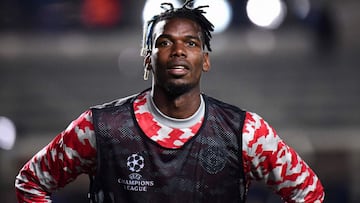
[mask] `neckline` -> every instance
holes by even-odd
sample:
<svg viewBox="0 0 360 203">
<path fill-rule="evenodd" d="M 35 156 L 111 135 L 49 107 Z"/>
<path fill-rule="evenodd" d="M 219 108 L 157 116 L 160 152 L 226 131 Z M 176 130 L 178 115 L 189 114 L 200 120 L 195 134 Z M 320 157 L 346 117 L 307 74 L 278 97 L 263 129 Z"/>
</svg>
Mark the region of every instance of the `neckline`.
<svg viewBox="0 0 360 203">
<path fill-rule="evenodd" d="M 200 121 L 204 116 L 205 112 L 205 103 L 202 95 L 200 95 L 200 105 L 198 109 L 194 114 L 187 118 L 181 119 L 170 117 L 164 114 L 159 110 L 154 102 L 152 97 L 151 94 L 147 93 L 146 95 L 148 103 L 147 104 L 148 109 L 150 112 L 154 117 L 154 119 L 163 124 L 168 126 L 172 128 L 179 128 L 179 129 L 183 128 L 187 128 L 194 125 Z"/>
</svg>

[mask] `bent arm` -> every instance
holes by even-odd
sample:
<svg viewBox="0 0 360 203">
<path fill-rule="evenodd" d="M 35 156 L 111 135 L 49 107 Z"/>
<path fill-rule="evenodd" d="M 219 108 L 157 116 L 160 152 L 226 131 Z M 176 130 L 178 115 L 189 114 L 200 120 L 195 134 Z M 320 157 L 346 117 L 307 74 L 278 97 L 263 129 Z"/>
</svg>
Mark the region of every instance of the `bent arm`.
<svg viewBox="0 0 360 203">
<path fill-rule="evenodd" d="M 314 202 L 319 203 L 324 201 L 324 192 L 323 187 L 319 179 L 313 171 L 298 154 L 283 141 L 276 133 L 274 129 L 265 122 L 262 118 L 255 114 L 251 113 L 247 113 L 243 131 L 243 151 L 245 171 L 249 179 L 262 180 L 268 185 L 287 202 Z"/>
<path fill-rule="evenodd" d="M 45 147 L 41 150 L 24 165 L 17 176 L 15 182 L 16 195 L 19 202 L 51 202 L 50 196 L 53 191 L 63 187 L 72 181 L 78 176 L 83 173 L 92 173 L 95 171 L 96 161 L 95 137 L 93 128 L 91 111 L 86 111 L 78 118 L 71 123 L 68 128 L 58 135 Z"/>
</svg>

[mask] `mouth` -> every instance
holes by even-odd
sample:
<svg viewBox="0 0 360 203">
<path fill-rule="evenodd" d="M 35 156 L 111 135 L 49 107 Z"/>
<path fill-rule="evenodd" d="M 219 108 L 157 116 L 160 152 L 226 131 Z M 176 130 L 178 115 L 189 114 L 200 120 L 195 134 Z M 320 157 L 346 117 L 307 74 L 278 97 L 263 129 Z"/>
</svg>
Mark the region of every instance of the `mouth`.
<svg viewBox="0 0 360 203">
<path fill-rule="evenodd" d="M 167 69 L 170 74 L 173 75 L 178 76 L 182 76 L 186 74 L 187 74 L 188 70 L 189 69 L 185 66 L 181 65 L 175 65 L 173 66 L 172 66 Z"/>
<path fill-rule="evenodd" d="M 169 68 L 170 69 L 177 69 L 181 70 L 188 69 L 184 66 L 182 65 L 176 65 Z"/>
</svg>

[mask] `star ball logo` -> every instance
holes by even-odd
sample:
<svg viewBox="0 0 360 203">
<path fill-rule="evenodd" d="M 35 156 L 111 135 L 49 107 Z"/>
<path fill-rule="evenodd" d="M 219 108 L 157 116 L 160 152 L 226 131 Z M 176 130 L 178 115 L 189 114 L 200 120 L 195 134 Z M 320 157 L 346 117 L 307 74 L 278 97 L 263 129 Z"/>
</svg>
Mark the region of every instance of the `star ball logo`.
<svg viewBox="0 0 360 203">
<path fill-rule="evenodd" d="M 122 184 L 124 189 L 130 191 L 140 192 L 144 192 L 148 191 L 148 189 L 154 186 L 154 181 L 152 180 L 144 180 L 142 179 L 142 175 L 137 172 L 139 172 L 143 169 L 145 165 L 145 158 L 137 153 L 134 154 L 131 154 L 127 159 L 127 166 L 128 168 L 132 173 L 128 175 L 129 179 L 126 179 L 118 178 L 118 183 Z"/>
<path fill-rule="evenodd" d="M 130 155 L 127 159 L 127 165 L 128 169 L 132 172 L 140 172 L 140 171 L 144 166 L 144 159 L 141 155 L 137 154 L 134 154 Z"/>
</svg>

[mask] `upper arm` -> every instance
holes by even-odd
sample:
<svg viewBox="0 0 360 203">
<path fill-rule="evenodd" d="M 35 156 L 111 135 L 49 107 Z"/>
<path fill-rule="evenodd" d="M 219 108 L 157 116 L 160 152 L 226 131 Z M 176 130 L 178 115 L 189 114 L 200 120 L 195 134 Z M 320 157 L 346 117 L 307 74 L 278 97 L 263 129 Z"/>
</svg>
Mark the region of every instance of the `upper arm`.
<svg viewBox="0 0 360 203">
<path fill-rule="evenodd" d="M 91 111 L 86 111 L 78 118 L 71 123 L 68 128 L 58 135 L 46 146 L 29 160 L 20 171 L 16 179 L 15 183 L 18 199 L 26 202 L 26 199 L 32 199 L 32 201 L 41 202 L 40 199 L 44 200 L 49 198 L 51 192 L 64 186 L 75 179 L 79 175 L 82 173 L 91 173 L 94 171 L 96 159 L 96 151 L 95 147 L 96 143 L 92 122 Z"/>
<path fill-rule="evenodd" d="M 324 197 L 323 188 L 317 176 L 299 155 L 280 138 L 272 127 L 258 115 L 251 113 L 247 113 L 243 130 L 243 146 L 244 166 L 245 172 L 250 179 L 261 180 L 272 188 L 285 200 L 289 202 L 313 202 L 316 200 L 322 201 Z"/>
</svg>

